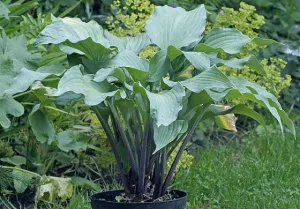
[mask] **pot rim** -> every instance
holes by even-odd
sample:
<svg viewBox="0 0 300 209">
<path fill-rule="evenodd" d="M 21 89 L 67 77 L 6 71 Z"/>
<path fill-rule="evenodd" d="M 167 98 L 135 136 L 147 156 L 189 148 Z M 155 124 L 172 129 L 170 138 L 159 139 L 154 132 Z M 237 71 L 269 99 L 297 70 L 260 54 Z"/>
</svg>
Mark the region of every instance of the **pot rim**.
<svg viewBox="0 0 300 209">
<path fill-rule="evenodd" d="M 124 192 L 124 190 L 111 190 L 109 191 L 108 191 L 96 193 L 90 196 L 91 201 L 98 201 L 108 203 L 115 204 L 126 205 L 124 204 L 133 205 L 154 204 L 158 204 L 174 202 L 182 200 L 187 198 L 187 193 L 181 190 L 169 190 L 172 191 L 179 192 L 183 195 L 181 197 L 174 199 L 165 201 L 151 202 L 115 202 L 106 200 L 98 199 L 93 198 L 97 195 L 106 193 L 115 192 Z"/>
</svg>

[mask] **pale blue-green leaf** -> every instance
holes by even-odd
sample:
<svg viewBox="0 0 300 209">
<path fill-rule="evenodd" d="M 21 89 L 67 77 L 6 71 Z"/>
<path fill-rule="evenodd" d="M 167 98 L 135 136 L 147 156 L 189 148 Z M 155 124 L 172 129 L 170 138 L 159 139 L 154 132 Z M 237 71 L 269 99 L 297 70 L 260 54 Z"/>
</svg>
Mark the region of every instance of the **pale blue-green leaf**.
<svg viewBox="0 0 300 209">
<path fill-rule="evenodd" d="M 154 130 L 154 140 L 156 147 L 154 153 L 158 151 L 162 148 L 166 146 L 171 142 L 175 140 L 179 135 L 184 133 L 186 132 L 188 128 L 188 124 L 186 121 L 182 120 L 176 120 L 169 125 L 167 126 L 162 125 L 158 127 L 155 123 L 153 126 Z"/>
<path fill-rule="evenodd" d="M 197 70 L 202 71 L 208 70 L 211 67 L 210 58 L 207 54 L 200 52 L 183 52 L 183 53 L 186 58 Z"/>
<path fill-rule="evenodd" d="M 181 85 L 184 86 L 190 90 L 190 91 L 198 93 L 206 89 L 215 89 L 222 88 L 220 89 L 229 88 L 233 88 L 235 87 L 233 83 L 232 83 L 230 79 L 214 66 L 211 68 L 201 73 L 196 76 L 180 82 Z"/>
<path fill-rule="evenodd" d="M 235 58 L 233 58 L 229 60 L 225 60 L 218 58 L 212 59 L 213 64 L 222 64 L 229 67 L 234 68 L 240 69 L 244 67 L 242 66 L 247 66 L 254 70 L 258 73 L 262 75 L 266 76 L 266 73 L 263 66 L 261 64 L 256 58 L 255 56 L 249 56 L 241 59 Z"/>
<path fill-rule="evenodd" d="M 231 28 L 214 28 L 205 36 L 205 40 L 204 43 L 205 44 L 213 48 L 220 49 L 224 50 L 226 53 L 233 54 L 239 53 L 242 47 L 246 44 L 252 41 L 249 37 L 243 34 L 239 31 L 235 29 Z"/>
<path fill-rule="evenodd" d="M 8 8 L 6 6 L 1 0 L 0 3 L 0 16 L 3 16 L 7 19 L 9 19 L 9 16 L 8 15 L 10 12 Z"/>
<path fill-rule="evenodd" d="M 44 66 L 40 68 L 36 71 L 29 70 L 25 68 L 22 68 L 19 74 L 15 77 L 13 81 L 9 87 L 5 92 L 6 95 L 13 95 L 17 93 L 25 91 L 36 81 L 40 81 L 47 77 L 48 76 L 53 75 L 60 76 L 65 70 L 65 68 L 61 65 L 54 65 L 52 66 Z"/>
<path fill-rule="evenodd" d="M 19 117 L 24 114 L 24 109 L 22 105 L 11 97 L 0 97 L 0 125 L 5 128 L 6 128 L 10 127 L 11 123 L 7 115 L 11 115 L 17 117 Z"/>
<path fill-rule="evenodd" d="M 150 82 L 154 82 L 158 81 L 168 73 L 170 68 L 170 59 L 169 59 L 167 50 L 163 49 L 156 53 L 152 59 L 150 61 L 149 77 L 148 81 Z"/>
<path fill-rule="evenodd" d="M 37 141 L 38 141 L 41 143 L 46 143 L 51 144 L 55 137 L 55 133 L 56 133 L 55 129 L 46 115 L 42 109 L 42 105 L 39 104 L 39 105 L 34 106 L 33 110 L 32 111 L 29 115 L 28 120 L 30 125 L 33 132 L 36 137 Z"/>
<path fill-rule="evenodd" d="M 105 30 L 104 36 L 105 34 L 105 37 L 109 42 L 111 46 L 115 46 L 118 48 L 119 52 L 125 51 L 125 50 L 134 52 L 137 56 L 140 52 L 140 51 L 150 44 L 151 44 L 151 42 L 149 38 L 146 34 L 139 34 L 138 36 L 134 37 L 118 37 L 106 31 Z"/>
<path fill-rule="evenodd" d="M 197 44 L 202 39 L 202 35 L 204 31 L 206 22 L 206 11 L 203 5 L 202 5 L 197 8 L 193 10 L 188 12 L 183 9 L 179 7 L 173 8 L 169 6 L 156 6 L 154 12 L 146 22 L 146 34 L 150 37 L 151 41 L 162 49 L 166 49 L 171 45 L 179 49 L 185 47 Z"/>
<path fill-rule="evenodd" d="M 57 92 L 52 96 L 58 96 L 62 95 L 67 92 L 73 92 L 77 94 L 81 94 L 85 96 L 85 103 L 92 106 L 98 104 L 102 102 L 108 97 L 114 96 L 118 91 L 117 90 L 113 91 L 106 85 L 105 84 L 101 85 L 93 81 L 93 77 L 90 75 L 84 75 L 81 73 L 80 66 L 75 66 L 71 68 L 64 74 L 64 75 L 59 82 Z"/>
<path fill-rule="evenodd" d="M 11 164 L 17 166 L 25 165 L 26 163 L 26 158 L 22 156 L 14 155 L 15 156 L 4 158 L 0 158 L 0 161 Z"/>
<path fill-rule="evenodd" d="M 68 40 L 69 42 L 74 43 L 85 40 L 89 38 L 94 42 L 102 45 L 107 48 L 109 48 L 109 42 L 105 39 L 104 35 L 104 31 L 102 27 L 97 23 L 95 21 L 91 21 L 87 23 L 83 22 L 77 18 L 69 18 L 67 17 L 62 19 L 58 18 L 53 19 L 53 22 L 49 25 L 41 32 L 40 37 L 37 42 L 41 44 L 59 44 L 63 43 Z"/>
<path fill-rule="evenodd" d="M 139 93 L 148 98 L 150 105 L 150 113 L 156 124 L 159 128 L 162 125 L 167 126 L 169 125 L 177 119 L 179 111 L 183 108 L 182 105 L 182 100 L 185 95 L 185 89 L 179 84 L 176 85 L 170 90 L 159 93 L 154 93 L 150 92 L 143 87 L 139 84 L 135 83 L 134 86 L 134 93 Z"/>
<path fill-rule="evenodd" d="M 73 151 L 77 151 L 77 152 L 81 151 L 86 150 L 90 139 L 89 140 L 89 136 L 83 133 L 77 131 L 71 130 L 67 130 L 57 134 L 56 139 L 58 143 L 58 147 L 62 150 L 66 152 Z"/>
</svg>

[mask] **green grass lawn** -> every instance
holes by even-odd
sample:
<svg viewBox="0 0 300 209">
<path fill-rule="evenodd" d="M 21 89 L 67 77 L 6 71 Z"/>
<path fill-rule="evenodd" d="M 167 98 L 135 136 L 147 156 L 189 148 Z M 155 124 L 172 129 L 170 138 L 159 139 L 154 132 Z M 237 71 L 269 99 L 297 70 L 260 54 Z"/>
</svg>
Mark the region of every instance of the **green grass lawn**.
<svg viewBox="0 0 300 209">
<path fill-rule="evenodd" d="M 181 174 L 176 181 L 177 187 L 188 192 L 189 209 L 215 209 L 219 208 L 230 209 L 261 209 L 274 209 L 278 208 L 283 209 L 300 209 L 300 139 L 296 140 L 292 137 L 287 137 L 284 141 L 280 133 L 269 136 L 259 137 L 254 134 L 243 139 L 243 143 L 238 145 L 233 143 L 229 145 L 216 148 L 211 148 L 199 154 L 196 158 L 188 174 Z M 298 138 L 300 138 L 300 131 L 298 128 Z"/>
</svg>

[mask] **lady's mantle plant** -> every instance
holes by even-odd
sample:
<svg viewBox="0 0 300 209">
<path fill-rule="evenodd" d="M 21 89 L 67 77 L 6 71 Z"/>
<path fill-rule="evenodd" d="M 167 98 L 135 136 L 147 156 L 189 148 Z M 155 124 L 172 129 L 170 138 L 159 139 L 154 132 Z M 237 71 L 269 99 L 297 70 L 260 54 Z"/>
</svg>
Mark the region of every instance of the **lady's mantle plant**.
<svg viewBox="0 0 300 209">
<path fill-rule="evenodd" d="M 238 53 L 245 44 L 250 43 L 261 45 L 271 44 L 275 41 L 256 38 L 252 39 L 235 29 L 221 28 L 214 28 L 207 35 L 203 36 L 206 20 L 206 11 L 203 5 L 187 13 L 183 8 L 156 7 L 146 24 L 146 32 L 136 37 L 117 37 L 104 30 L 101 26 L 94 22 L 85 23 L 78 19 L 67 18 L 61 19 L 53 18 L 53 22 L 42 31 L 39 43 L 59 45 L 60 49 L 68 55 L 69 63 L 72 67 L 64 72 L 54 92 L 49 94 L 65 101 L 73 102 L 82 98 L 86 104 L 91 106 L 105 131 L 115 157 L 126 195 L 133 201 L 153 200 L 165 195 L 179 160 L 189 140 L 198 124 L 208 118 L 231 113 L 246 115 L 253 118 L 265 127 L 264 119 L 256 112 L 243 104 L 237 105 L 230 108 L 221 108 L 214 103 L 228 99 L 241 98 L 257 103 L 269 110 L 279 123 L 281 128 L 286 125 L 294 132 L 293 123 L 282 109 L 275 96 L 258 85 L 239 78 L 231 78 L 224 75 L 217 67 L 221 65 L 236 66 L 247 65 L 263 76 L 267 76 L 264 69 L 254 56 L 250 56 L 239 59 L 235 58 L 224 60 L 218 57 L 218 53 L 226 53 L 233 56 Z M 148 45 L 155 45 L 160 49 L 150 61 L 139 57 L 138 53 Z M 31 71 L 30 80 L 40 80 L 51 74 L 46 68 L 42 71 Z M 167 171 L 166 162 L 179 143 L 181 144 L 173 163 Z M 192 65 L 194 69 L 191 76 L 187 76 L 186 71 Z M 40 132 L 45 133 L 43 127 L 34 134 Z"/>
</svg>

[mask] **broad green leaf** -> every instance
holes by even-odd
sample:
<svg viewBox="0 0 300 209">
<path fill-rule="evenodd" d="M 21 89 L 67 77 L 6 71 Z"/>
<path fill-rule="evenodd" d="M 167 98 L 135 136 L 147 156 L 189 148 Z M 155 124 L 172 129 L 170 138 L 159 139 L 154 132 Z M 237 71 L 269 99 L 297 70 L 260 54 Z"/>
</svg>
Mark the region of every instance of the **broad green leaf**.
<svg viewBox="0 0 300 209">
<path fill-rule="evenodd" d="M 67 70 L 67 71 L 61 79 L 58 85 L 58 87 L 57 92 L 52 96 L 58 96 L 62 95 L 67 92 L 73 92 L 77 94 L 81 94 L 85 96 L 85 103 L 92 106 L 98 104 L 102 102 L 108 97 L 114 96 L 118 91 L 111 91 L 110 87 L 106 85 L 105 84 L 101 85 L 93 81 L 93 77 L 90 75 L 84 75 L 81 73 L 80 66 L 75 66 Z"/>
<path fill-rule="evenodd" d="M 0 3 L 0 16 L 3 16 L 7 19 L 9 19 L 8 14 L 11 12 L 9 10 L 1 0 Z"/>
<path fill-rule="evenodd" d="M 105 80 L 106 80 L 110 83 L 117 83 L 121 82 L 127 89 L 132 90 L 132 86 L 126 82 L 128 81 L 128 80 L 123 70 L 118 68 L 103 68 L 99 70 L 98 70 L 93 80 L 97 82 L 102 82 Z"/>
<path fill-rule="evenodd" d="M 129 72 L 133 79 L 138 81 L 147 79 L 149 75 L 149 62 L 145 59 L 139 57 L 131 51 L 123 51 L 119 53 L 109 61 L 108 62 L 105 66 L 106 67 L 122 67 L 126 68 L 128 72 Z"/>
<path fill-rule="evenodd" d="M 202 119 L 202 121 L 203 121 L 209 118 L 218 116 L 222 115 L 233 114 L 239 114 L 247 116 L 252 118 L 258 122 L 265 128 L 266 128 L 265 122 L 264 121 L 261 115 L 256 112 L 252 109 L 243 104 L 239 104 L 229 109 L 224 110 L 220 109 L 217 105 L 211 105 L 206 111 Z"/>
<path fill-rule="evenodd" d="M 22 68 L 18 75 L 14 78 L 8 89 L 4 93 L 8 95 L 13 95 L 27 90 L 35 81 L 40 81 L 49 76 L 49 75 L 53 75 L 60 76 L 65 70 L 64 66 L 58 65 L 55 65 L 51 66 L 45 66 L 40 68 L 36 71 L 29 70 L 25 68 Z"/>
<path fill-rule="evenodd" d="M 223 52 L 223 51 L 229 54 L 235 54 L 239 53 L 242 48 L 243 47 L 248 43 L 252 42 L 260 46 L 263 46 L 275 43 L 279 43 L 278 42 L 268 39 L 256 38 L 252 39 L 242 33 L 236 29 L 230 28 L 213 28 L 205 37 L 204 45 L 203 43 L 202 43 L 196 47 L 195 51 L 200 51 L 208 53 L 211 52 Z"/>
<path fill-rule="evenodd" d="M 40 183 L 37 189 L 36 195 L 35 197 L 37 201 L 39 201 L 43 200 L 49 202 L 53 202 L 59 200 L 64 203 L 67 199 L 72 197 L 73 191 L 73 187 L 71 183 L 72 179 L 70 178 L 64 178 L 47 176 L 43 176 L 40 181 Z"/>
<path fill-rule="evenodd" d="M 170 68 L 170 59 L 169 59 L 167 50 L 160 50 L 159 52 L 154 55 L 150 62 L 149 77 L 148 81 L 150 82 L 154 82 L 158 81 L 168 73 Z"/>
<path fill-rule="evenodd" d="M 111 57 L 112 50 L 109 43 L 104 36 L 104 32 L 103 28 L 94 21 L 86 23 L 77 18 L 65 18 L 61 19 L 57 18 L 41 32 L 40 37 L 37 42 L 41 44 L 60 44 L 60 49 L 67 54 L 71 54 L 76 53 L 76 54 L 85 55 L 88 59 L 101 62 L 105 61 Z"/>
<path fill-rule="evenodd" d="M 22 156 L 13 155 L 15 156 L 4 158 L 0 158 L 0 161 L 4 162 L 17 166 L 25 165 L 26 163 L 26 158 Z"/>
<path fill-rule="evenodd" d="M 173 46 L 169 46 L 167 50 L 168 51 L 168 55 L 171 62 L 172 61 L 177 57 L 182 54 L 182 51 Z"/>
<path fill-rule="evenodd" d="M 58 147 L 62 150 L 66 152 L 73 151 L 71 150 L 76 151 L 78 152 L 82 150 L 86 150 L 90 139 L 89 138 L 88 136 L 80 132 L 72 130 L 67 130 L 57 134 L 56 139 L 58 143 Z"/>
<path fill-rule="evenodd" d="M 61 19 L 56 17 L 53 22 L 49 25 L 42 31 L 38 40 L 38 43 L 43 44 L 60 44 L 68 41 L 72 43 L 76 43 L 85 40 L 89 38 L 96 44 L 97 43 L 105 47 L 105 48 L 109 48 L 109 42 L 105 39 L 104 35 L 104 31 L 102 27 L 94 21 L 91 21 L 87 23 L 83 22 L 77 18 L 69 18 L 68 17 Z"/>
<path fill-rule="evenodd" d="M 224 115 L 220 115 L 215 117 L 215 121 L 218 126 L 219 127 L 230 131 L 237 132 L 236 125 L 236 121 L 237 119 L 234 114 L 228 114 Z M 214 105 L 218 108 L 223 111 L 227 110 L 231 108 L 230 106 L 220 105 Z"/>
<path fill-rule="evenodd" d="M 197 70 L 202 71 L 208 70 L 211 67 L 210 58 L 207 54 L 200 52 L 183 52 L 183 53 L 186 58 Z"/>
<path fill-rule="evenodd" d="M 188 12 L 181 8 L 173 8 L 169 6 L 156 6 L 154 12 L 146 22 L 146 34 L 148 35 L 152 42 L 162 49 L 166 49 L 171 45 L 177 48 L 188 47 L 197 44 L 202 39 L 202 35 L 204 31 L 206 22 L 206 11 L 203 5 L 193 10 Z"/>
<path fill-rule="evenodd" d="M 212 68 L 201 73 L 194 77 L 188 79 L 184 81 L 180 82 L 182 86 L 184 86 L 190 90 L 190 91 L 198 93 L 206 89 L 214 89 L 223 88 L 221 89 L 228 88 L 233 88 L 234 86 L 230 79 L 225 76 L 222 72 L 215 67 L 212 67 Z"/>
<path fill-rule="evenodd" d="M 266 76 L 266 73 L 263 66 L 261 64 L 256 58 L 255 56 L 249 56 L 241 59 L 235 58 L 228 60 L 219 59 L 219 58 L 212 59 L 213 64 L 222 64 L 229 67 L 234 68 L 240 69 L 244 67 L 242 66 L 247 66 L 254 70 L 258 73 L 264 76 Z"/>
<path fill-rule="evenodd" d="M 11 124 L 10 120 L 7 115 L 11 115 L 17 117 L 19 117 L 23 115 L 24 113 L 24 109 L 22 105 L 11 97 L 0 97 L 0 125 L 5 128 L 11 127 L 10 126 Z"/>
<path fill-rule="evenodd" d="M 175 140 L 178 136 L 178 135 L 182 134 L 186 132 L 188 128 L 188 124 L 186 121 L 182 120 L 176 120 L 169 125 L 167 126 L 162 125 L 158 127 L 156 124 L 153 125 L 154 129 L 154 140 L 156 147 L 154 153 L 158 151 L 162 148 L 166 146 L 171 142 Z"/>
<path fill-rule="evenodd" d="M 167 126 L 174 122 L 177 119 L 179 111 L 182 109 L 182 100 L 185 94 L 185 89 L 179 84 L 176 85 L 170 90 L 159 93 L 154 93 L 150 92 L 142 87 L 140 84 L 135 83 L 134 86 L 134 93 L 138 94 L 142 94 L 142 95 L 147 97 L 149 101 L 150 105 L 150 113 L 155 122 L 157 127 L 159 127 L 162 125 Z"/>
<path fill-rule="evenodd" d="M 38 141 L 41 143 L 46 143 L 50 144 L 54 141 L 55 137 L 55 133 L 56 133 L 55 129 L 48 118 L 44 112 L 42 108 L 43 105 L 40 104 L 35 106 L 34 107 L 32 111 L 29 115 L 28 120 L 30 125 L 33 132 L 36 137 L 37 141 Z"/>
<path fill-rule="evenodd" d="M 106 39 L 107 39 L 111 46 L 116 46 L 120 52 L 127 50 L 125 51 L 131 51 L 135 53 L 137 56 L 140 52 L 140 51 L 150 44 L 151 42 L 149 38 L 146 34 L 141 34 L 135 37 L 118 37 L 106 31 L 105 32 L 104 34 Z"/>
<path fill-rule="evenodd" d="M 239 53 L 242 47 L 246 44 L 252 41 L 248 36 L 244 35 L 239 31 L 235 29 L 227 28 L 214 28 L 205 36 L 205 40 L 204 43 L 205 44 L 213 48 L 220 49 L 224 50 L 226 53 L 233 54 Z"/>
<path fill-rule="evenodd" d="M 37 176 L 25 171 L 19 170 L 13 170 L 12 173 L 14 183 L 14 187 L 17 193 L 22 193 L 30 186 L 36 181 Z"/>
</svg>

